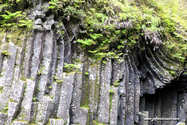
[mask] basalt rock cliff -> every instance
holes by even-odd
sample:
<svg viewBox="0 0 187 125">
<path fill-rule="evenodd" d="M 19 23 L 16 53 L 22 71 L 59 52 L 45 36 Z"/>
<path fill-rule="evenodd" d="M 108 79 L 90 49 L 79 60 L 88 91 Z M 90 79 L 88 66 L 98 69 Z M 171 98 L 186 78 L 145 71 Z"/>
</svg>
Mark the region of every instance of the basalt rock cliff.
<svg viewBox="0 0 187 125">
<path fill-rule="evenodd" d="M 171 55 L 166 49 L 164 45 L 160 45 L 156 50 L 154 44 L 146 44 L 146 40 L 141 40 L 139 44 L 132 49 L 128 49 L 124 45 L 120 60 L 110 57 L 100 60 L 91 58 L 83 49 L 77 41 L 78 37 L 85 34 L 85 28 L 81 20 L 76 20 L 72 19 L 63 21 L 61 25 L 56 26 L 57 22 L 55 14 L 46 9 L 50 3 L 44 3 L 42 8 L 40 3 L 36 7 L 30 10 L 29 14 L 30 18 L 34 20 L 34 29 L 21 39 L 23 45 L 17 46 L 11 41 L 7 41 L 7 36 L 5 33 L 1 40 L 0 61 L 0 69 L 1 73 L 0 80 L 0 125 L 25 125 L 29 124 L 36 125 L 73 125 L 77 124 L 84 125 L 100 125 L 104 124 L 109 125 L 165 125 L 175 125 L 179 122 L 183 122 L 187 124 L 187 96 L 186 92 L 187 86 L 187 74 L 185 71 L 187 68 L 174 58 Z M 131 22 L 124 21 L 116 23 L 118 29 L 123 28 L 132 28 Z M 171 120 L 149 120 L 147 121 L 143 118 L 157 118 L 174 118 Z M 64 65 L 73 63 L 77 66 L 70 69 Z M 64 34 L 58 34 L 59 28 Z M 9 54 L 4 53 L 7 51 Z"/>
</svg>

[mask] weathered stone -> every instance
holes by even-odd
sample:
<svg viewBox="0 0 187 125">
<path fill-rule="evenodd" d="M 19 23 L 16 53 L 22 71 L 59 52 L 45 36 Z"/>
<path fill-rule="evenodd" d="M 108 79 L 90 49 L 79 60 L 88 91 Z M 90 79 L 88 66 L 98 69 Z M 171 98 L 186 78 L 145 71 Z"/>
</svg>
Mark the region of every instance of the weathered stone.
<svg viewBox="0 0 187 125">
<path fill-rule="evenodd" d="M 5 125 L 5 122 L 8 115 L 6 114 L 8 113 L 4 113 L 0 112 L 0 125 Z"/>
<path fill-rule="evenodd" d="M 33 17 L 34 15 L 35 19 L 41 18 L 41 19 L 45 18 L 45 13 L 43 11 L 39 11 L 37 10 L 33 12 Z"/>
<path fill-rule="evenodd" d="M 61 85 L 59 83 L 55 82 L 52 84 L 52 90 L 50 94 L 51 98 L 52 97 L 54 101 L 54 108 L 52 112 L 52 117 L 55 117 L 57 114 L 58 107 L 60 98 L 60 94 L 61 90 L 60 92 L 61 88 Z"/>
<path fill-rule="evenodd" d="M 119 120 L 118 121 L 119 125 L 125 125 L 125 119 L 126 113 L 125 115 L 126 111 L 126 97 L 122 97 L 124 96 L 120 97 L 119 102 L 119 111 L 118 116 L 119 114 Z M 115 123 L 110 123 L 113 124 Z M 113 115 L 112 113 L 111 115 Z M 113 117 L 112 119 L 114 119 Z"/>
<path fill-rule="evenodd" d="M 61 87 L 61 91 L 60 100 L 57 113 L 57 118 L 61 118 L 64 119 L 65 123 L 68 119 L 70 106 L 71 102 L 72 96 L 71 97 L 73 90 L 74 76 L 74 72 L 72 73 L 68 73 L 70 74 L 63 73 L 63 82 Z"/>
<path fill-rule="evenodd" d="M 81 125 L 86 125 L 87 124 L 88 110 L 89 109 L 84 108 L 80 108 L 80 112 L 78 120 L 78 123 Z"/>
<path fill-rule="evenodd" d="M 178 106 L 178 114 L 177 115 L 181 122 L 185 122 L 186 121 L 187 113 L 187 93 L 179 93 L 178 96 L 178 101 L 177 99 L 178 104 L 177 108 Z"/>
<path fill-rule="evenodd" d="M 100 83 L 100 63 L 95 64 L 97 65 L 91 65 L 88 70 L 89 76 L 89 85 L 87 89 L 89 89 L 90 87 L 89 94 L 89 111 L 92 113 L 97 113 L 99 98 L 99 93 L 100 87 L 99 89 Z"/>
<path fill-rule="evenodd" d="M 49 93 L 48 86 L 49 88 L 50 78 L 51 68 L 52 62 L 53 46 L 53 32 L 51 31 L 52 32 L 47 32 L 45 35 L 45 41 L 44 45 L 45 44 L 44 48 L 43 57 L 42 66 L 40 66 L 39 73 L 41 74 L 39 82 L 39 90 L 40 90 L 37 96 L 39 101 L 40 100 L 41 100 L 45 93 Z"/>
<path fill-rule="evenodd" d="M 26 89 L 24 94 L 24 98 L 21 104 L 21 111 L 18 117 L 18 119 L 28 121 L 26 122 L 30 122 L 31 118 L 31 114 L 32 102 L 34 93 L 35 87 L 36 86 L 34 81 L 29 79 L 27 79 L 27 84 Z"/>
<path fill-rule="evenodd" d="M 54 75 L 56 71 L 56 66 L 57 62 L 58 50 L 57 41 L 55 38 L 54 41 L 53 52 L 52 57 L 53 55 L 52 60 L 51 73 L 50 79 L 51 77 L 51 83 L 53 83 L 53 78 L 54 80 L 53 75 Z"/>
<path fill-rule="evenodd" d="M 33 36 L 28 36 L 30 37 L 27 37 L 25 48 L 24 52 L 25 50 L 25 52 L 23 64 L 22 71 L 23 69 L 22 74 L 22 78 L 24 78 L 24 79 L 28 77 L 29 77 L 30 73 L 31 63 L 32 56 L 34 43 L 33 38 Z"/>
<path fill-rule="evenodd" d="M 3 55 L 1 53 L 2 51 L 0 49 L 0 71 L 1 71 L 3 64 Z"/>
<path fill-rule="evenodd" d="M 44 22 L 43 27 L 48 31 L 50 31 L 55 22 L 52 18 L 51 20 Z"/>
<path fill-rule="evenodd" d="M 72 101 L 70 111 L 70 123 L 73 124 L 80 122 L 77 120 L 80 114 L 80 106 L 82 91 L 82 73 L 75 73 L 74 90 L 73 88 Z"/>
<path fill-rule="evenodd" d="M 159 93 L 155 95 L 155 116 L 154 117 L 162 118 L 160 117 L 162 117 L 161 114 L 161 110 L 160 110 L 162 105 L 161 104 L 161 93 Z M 155 124 L 157 125 L 161 125 L 161 121 L 159 120 L 158 122 L 157 120 Z M 146 109 L 141 110 L 143 111 Z M 144 100 L 145 102 L 145 97 Z M 145 104 L 144 103 L 144 105 L 145 105 Z"/>
<path fill-rule="evenodd" d="M 70 42 L 69 37 L 66 30 L 65 31 L 65 27 L 63 24 L 62 28 L 65 33 L 66 37 L 65 35 L 64 44 L 64 62 L 68 64 L 71 63 L 71 40 Z"/>
<path fill-rule="evenodd" d="M 49 119 L 50 125 L 64 125 L 64 123 L 65 123 L 63 119 L 55 119 L 51 118 Z"/>
<path fill-rule="evenodd" d="M 59 42 L 57 50 L 58 50 L 58 59 L 57 66 L 57 70 L 55 75 L 60 79 L 58 80 L 61 80 L 63 75 L 62 76 L 63 72 L 64 58 L 64 54 L 65 56 L 64 51 L 64 41 L 63 40 L 59 40 L 61 41 Z"/>
<path fill-rule="evenodd" d="M 8 107 L 9 107 L 8 110 L 8 114 L 7 125 L 10 125 L 12 121 L 17 115 L 18 111 L 20 107 L 21 102 L 23 95 L 25 84 L 26 83 L 20 80 L 18 83 L 13 84 L 12 88 L 15 88 L 13 89 L 12 90 L 12 91 L 10 95 L 10 99 Z"/>
<path fill-rule="evenodd" d="M 35 119 L 36 115 L 39 102 L 32 102 L 31 115 L 30 123 L 35 123 Z"/>
<path fill-rule="evenodd" d="M 11 124 L 14 125 L 28 125 L 28 122 L 20 121 L 15 121 Z"/>
<path fill-rule="evenodd" d="M 14 71 L 15 59 L 16 61 L 17 47 L 11 42 L 9 42 L 9 45 L 8 52 L 11 53 L 8 57 L 8 65 L 6 69 L 5 77 L 5 81 L 4 85 L 9 86 L 13 85 L 12 84 L 13 77 Z"/>
<path fill-rule="evenodd" d="M 35 31 L 44 31 L 44 27 L 41 25 L 33 25 Z"/>
<path fill-rule="evenodd" d="M 13 117 L 14 119 L 16 115 L 19 108 L 18 102 L 11 102 L 10 100 L 8 107 L 8 114 L 7 123 L 5 124 L 10 125 L 11 125 L 11 121 L 12 123 Z"/>
<path fill-rule="evenodd" d="M 42 25 L 42 20 L 39 18 L 35 20 L 34 23 L 36 25 Z"/>
<path fill-rule="evenodd" d="M 110 125 L 116 125 L 117 122 L 118 124 L 118 103 L 119 99 L 118 94 L 118 88 L 114 88 L 113 86 L 112 90 L 115 92 L 111 95 L 112 97 L 111 103 L 110 106 L 111 104 L 111 108 L 110 111 L 111 109 L 110 114 Z M 126 109 L 120 108 L 121 111 L 122 109 L 122 111 Z"/>
<path fill-rule="evenodd" d="M 0 74 L 0 87 L 3 87 L 4 85 L 5 79 L 5 75 L 8 64 L 7 65 L 8 60 L 7 57 L 4 57 L 4 58 L 1 71 Z"/>
<path fill-rule="evenodd" d="M 44 124 L 45 125 L 48 121 L 49 117 L 50 118 L 54 105 L 54 101 L 50 98 L 52 97 L 47 96 L 43 96 L 43 98 L 40 102 L 38 108 L 38 110 L 36 118 L 36 123 L 40 124 Z"/>
<path fill-rule="evenodd" d="M 10 99 L 16 102 L 20 103 L 22 99 L 24 91 L 25 83 L 25 81 L 19 80 L 20 81 L 15 81 L 13 85 L 12 86 L 13 89 L 12 90 L 10 95 Z"/>
<path fill-rule="evenodd" d="M 107 124 L 109 123 L 109 104 L 110 106 L 109 99 L 110 101 L 109 96 L 110 85 L 111 75 L 111 69 L 112 71 L 111 61 L 107 61 L 106 65 L 103 64 L 102 66 L 101 77 L 101 83 L 100 98 L 99 104 L 98 115 L 98 122 L 104 123 Z"/>
<path fill-rule="evenodd" d="M 43 41 L 44 33 L 40 32 L 37 32 L 35 35 L 34 39 L 33 54 L 32 58 L 31 69 L 30 74 L 31 72 L 30 77 L 32 78 L 34 77 L 35 78 L 38 72 L 38 68 L 39 69 L 42 58 Z"/>
<path fill-rule="evenodd" d="M 132 59 L 131 61 L 130 59 L 127 55 L 126 58 L 128 60 L 129 76 L 129 83 L 127 79 L 127 85 L 126 83 L 127 87 L 126 89 L 127 91 L 127 97 L 126 95 L 127 99 L 126 97 L 127 101 L 126 99 L 127 104 L 125 105 L 127 105 L 126 116 L 126 121 L 125 119 L 126 125 L 130 125 L 134 124 L 134 86 L 135 82 L 134 73 L 131 63 Z"/>
<path fill-rule="evenodd" d="M 0 96 L 0 111 L 4 111 L 7 109 L 5 109 L 8 105 L 9 97 L 11 89 L 11 87 L 4 86 L 3 89 L 3 91 L 1 95 Z"/>
</svg>

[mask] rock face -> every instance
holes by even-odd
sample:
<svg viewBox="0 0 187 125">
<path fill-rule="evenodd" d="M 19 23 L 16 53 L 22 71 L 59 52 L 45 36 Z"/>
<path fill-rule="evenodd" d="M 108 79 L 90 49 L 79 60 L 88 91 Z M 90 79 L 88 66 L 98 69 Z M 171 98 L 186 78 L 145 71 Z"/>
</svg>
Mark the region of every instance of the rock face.
<svg viewBox="0 0 187 125">
<path fill-rule="evenodd" d="M 173 125 L 187 123 L 187 96 L 186 91 L 187 75 L 177 62 L 175 62 L 169 54 L 165 50 L 163 46 L 152 52 L 152 47 L 144 43 L 130 51 L 125 50 L 120 60 L 108 57 L 105 61 L 90 59 L 79 46 L 76 42 L 75 38 L 81 30 L 80 22 L 67 22 L 54 28 L 54 24 L 56 24 L 54 15 L 49 15 L 46 10 L 33 10 L 32 16 L 35 20 L 34 25 L 35 28 L 29 37 L 24 40 L 22 48 L 17 47 L 10 41 L 7 50 L 12 54 L 3 56 L 0 49 L 0 68 L 1 72 L 0 77 L 0 125 L 24 125 L 33 124 L 44 125 L 48 124 L 53 125 L 73 125 L 77 124 L 84 125 L 96 125 L 100 124 L 113 125 Z M 133 25 L 124 23 L 117 28 L 129 28 Z M 152 120 L 156 118 L 172 118 L 169 120 Z M 62 35 L 57 32 L 60 28 L 65 33 Z M 74 62 L 78 65 L 72 68 L 70 64 Z M 178 74 L 172 76 L 171 71 Z M 144 118 L 152 118 L 148 120 Z M 79 58 L 79 61 L 74 61 Z"/>
</svg>

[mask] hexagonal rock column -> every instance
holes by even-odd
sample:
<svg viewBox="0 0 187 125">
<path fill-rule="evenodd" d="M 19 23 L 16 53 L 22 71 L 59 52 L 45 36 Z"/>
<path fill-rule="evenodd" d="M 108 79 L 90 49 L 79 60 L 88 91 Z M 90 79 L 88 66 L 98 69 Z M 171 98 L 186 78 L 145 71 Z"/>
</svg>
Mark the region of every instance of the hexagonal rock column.
<svg viewBox="0 0 187 125">
<path fill-rule="evenodd" d="M 112 69 L 111 60 L 109 62 L 108 60 L 105 66 L 103 63 L 102 67 L 101 76 L 101 83 L 100 98 L 99 104 L 98 117 L 98 122 L 104 123 L 107 124 L 109 123 L 109 106 L 110 104 L 109 99 L 110 101 L 109 97 L 110 83 L 111 77 L 111 73 Z"/>
<path fill-rule="evenodd" d="M 7 113 L 1 113 L 0 111 L 0 125 L 5 125 L 5 122 L 7 117 Z"/>
<path fill-rule="evenodd" d="M 21 102 L 23 95 L 25 84 L 25 82 L 20 80 L 18 83 L 13 84 L 12 88 L 13 88 L 11 93 L 10 95 L 10 99 L 8 107 L 9 107 L 8 112 L 8 114 L 7 125 L 10 125 L 12 121 L 16 116 L 18 112 Z"/>
<path fill-rule="evenodd" d="M 54 101 L 50 98 L 52 97 L 46 96 L 44 96 L 39 104 L 38 108 L 38 112 L 36 118 L 36 123 L 44 125 L 43 124 L 45 125 L 48 121 L 49 117 L 50 117 L 54 106 Z"/>
<path fill-rule="evenodd" d="M 21 105 L 21 111 L 18 117 L 19 120 L 24 120 L 28 122 L 30 122 L 31 116 L 31 110 L 33 97 L 34 93 L 35 87 L 36 86 L 34 81 L 29 79 L 27 79 L 27 83 L 26 92 L 23 94 L 25 95 Z"/>
<path fill-rule="evenodd" d="M 61 118 L 64 119 L 65 123 L 68 119 L 69 113 L 71 101 L 72 99 L 73 86 L 75 73 L 74 72 L 72 73 L 67 73 L 69 74 L 63 73 L 63 82 L 61 88 L 61 92 L 59 104 L 57 114 L 57 118 Z"/>
</svg>

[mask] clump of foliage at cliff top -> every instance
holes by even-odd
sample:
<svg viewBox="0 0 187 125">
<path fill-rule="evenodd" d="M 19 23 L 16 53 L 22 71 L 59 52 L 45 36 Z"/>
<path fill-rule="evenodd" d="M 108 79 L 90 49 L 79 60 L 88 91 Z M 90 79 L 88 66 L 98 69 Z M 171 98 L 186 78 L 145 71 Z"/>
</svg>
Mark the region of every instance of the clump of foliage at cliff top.
<svg viewBox="0 0 187 125">
<path fill-rule="evenodd" d="M 0 0 L 0 39 L 3 35 L 4 36 L 5 31 L 8 35 L 9 39 L 11 38 L 13 39 L 17 38 L 17 40 L 21 33 L 22 34 L 27 33 L 28 30 L 30 32 L 32 29 L 32 24 L 33 26 L 32 20 L 30 20 L 27 16 L 27 12 L 26 14 L 25 9 L 27 9 L 31 3 L 27 0 Z M 13 33 L 14 35 L 14 36 L 12 35 Z M 16 36 L 17 34 L 18 36 Z"/>
<path fill-rule="evenodd" d="M 111 56 L 117 59 L 121 57 L 124 47 L 128 50 L 132 49 L 136 46 L 140 46 L 140 41 L 144 41 L 151 46 L 153 50 L 158 49 L 161 45 L 165 47 L 168 52 L 179 61 L 183 63 L 186 59 L 187 53 L 187 46 L 186 42 L 187 38 L 187 22 L 187 10 L 186 12 L 187 5 L 185 1 L 181 0 L 51 0 L 49 8 L 60 17 L 63 12 L 63 18 L 68 21 L 75 18 L 82 20 L 84 25 L 86 28 L 86 33 L 79 36 L 79 39 L 77 40 L 88 53 L 88 54 L 94 58 L 101 58 L 105 56 Z M 0 26 L 1 29 L 9 29 L 13 30 L 17 28 L 27 26 L 26 23 L 30 24 L 27 17 L 22 14 L 22 12 L 25 8 L 22 7 L 21 10 L 11 9 L 12 8 L 19 8 L 15 7 L 22 3 L 24 7 L 28 6 L 30 2 L 27 0 L 14 0 L 13 2 L 9 0 L 0 0 L 0 19 L 1 17 Z M 2 8 L 5 8 L 3 12 L 1 12 Z"/>
<path fill-rule="evenodd" d="M 64 12 L 64 16 L 67 20 L 71 20 L 71 17 L 75 18 L 79 18 L 83 19 L 83 23 L 86 27 L 86 34 L 82 35 L 77 41 L 81 43 L 83 48 L 91 55 L 96 58 L 103 57 L 107 55 L 115 58 L 119 58 L 124 47 L 131 49 L 140 44 L 140 41 L 144 40 L 148 44 L 152 44 L 154 50 L 158 49 L 160 45 L 164 45 L 170 54 L 178 60 L 178 61 L 183 62 L 185 61 L 187 54 L 187 42 L 186 44 L 187 36 L 186 38 L 187 25 L 186 21 L 187 19 L 186 2 L 179 0 L 138 0 L 134 1 L 120 0 L 97 0 L 93 1 L 77 0 L 72 1 L 68 0 L 63 1 L 57 0 L 53 0 L 50 7 L 57 12 L 60 10 Z"/>
</svg>

